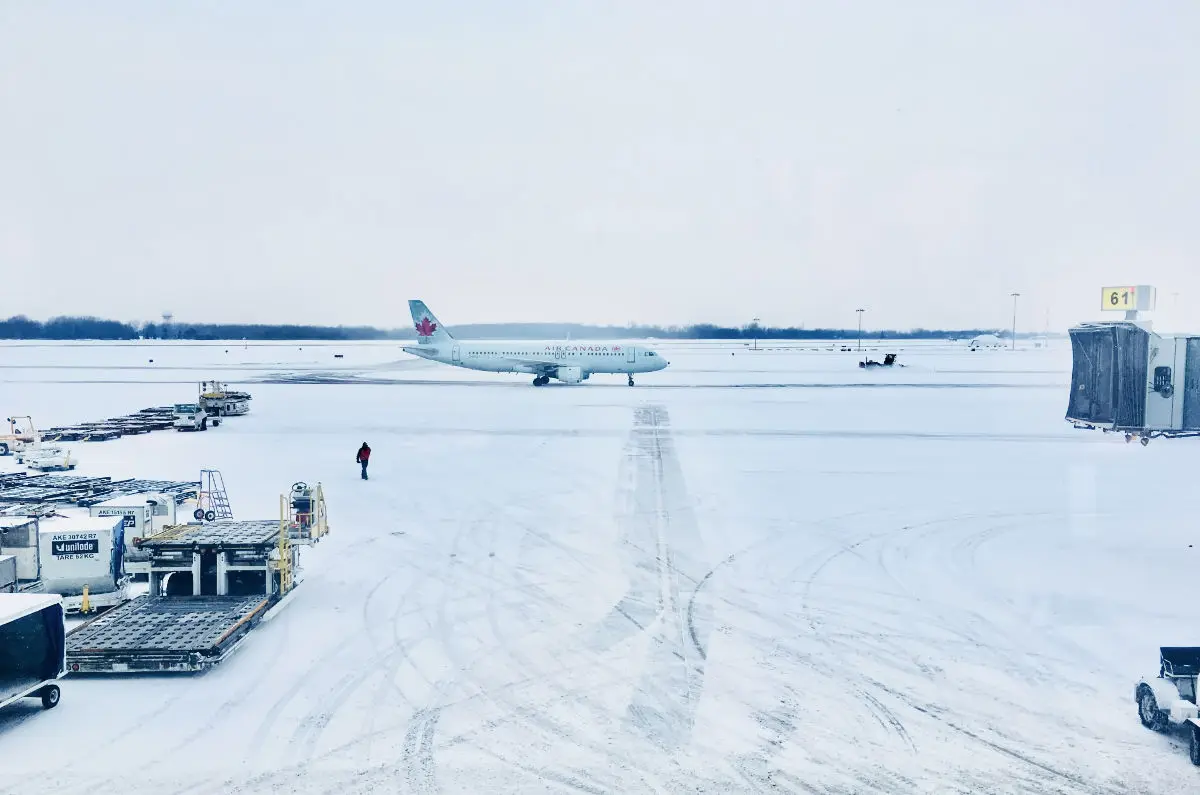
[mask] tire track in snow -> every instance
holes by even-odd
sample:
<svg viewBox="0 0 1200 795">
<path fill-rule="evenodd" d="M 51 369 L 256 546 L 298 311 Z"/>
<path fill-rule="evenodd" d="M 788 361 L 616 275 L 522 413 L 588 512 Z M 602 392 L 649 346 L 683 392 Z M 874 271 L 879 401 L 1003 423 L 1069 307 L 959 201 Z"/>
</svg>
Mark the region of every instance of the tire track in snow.
<svg viewBox="0 0 1200 795">
<path fill-rule="evenodd" d="M 586 738 L 548 715 L 535 713 L 523 704 L 512 704 L 509 708 L 542 729 L 546 734 L 567 740 L 575 746 L 589 750 L 611 765 L 622 767 L 640 778 L 640 785 L 648 790 L 656 789 L 647 779 L 649 771 L 634 768 L 629 759 L 614 755 L 613 749 L 605 741 Z M 616 723 L 616 716 L 595 702 L 587 689 L 567 688 L 557 682 L 557 675 L 571 670 L 559 652 L 550 649 L 549 653 L 558 669 L 546 671 L 540 682 L 555 690 L 554 702 L 564 702 L 590 710 L 597 718 L 588 724 L 601 727 L 605 722 Z M 607 791 L 599 781 L 586 781 L 595 775 L 575 768 L 566 775 L 558 771 L 546 771 L 545 778 L 586 792 Z M 612 665 L 597 657 L 587 660 L 589 666 L 601 669 L 610 676 L 610 680 L 597 683 L 597 689 L 612 683 L 627 681 L 628 675 L 625 670 Z M 538 668 L 534 660 L 510 644 L 505 644 L 505 649 L 519 670 L 530 671 Z M 505 634 L 501 629 L 494 599 L 489 599 L 487 607 L 488 620 L 494 635 L 501 639 Z M 521 549 L 526 550 L 530 539 L 544 542 L 543 534 L 530 531 L 526 524 L 519 521 L 515 523 L 526 531 L 521 540 Z M 516 577 L 527 582 L 529 577 L 517 566 L 513 572 Z M 566 650 L 572 637 L 560 637 L 559 649 Z M 610 785 L 621 789 L 621 781 Z M 545 599 L 551 604 L 551 597 L 546 593 Z"/>
<path fill-rule="evenodd" d="M 497 605 L 498 597 L 516 592 L 527 596 L 521 603 L 525 608 L 534 605 L 556 606 L 558 601 L 539 584 L 523 574 L 519 565 L 512 568 L 512 580 L 499 577 L 495 555 L 489 555 L 486 572 L 480 567 L 476 578 L 494 583 L 481 598 L 483 602 L 483 615 L 495 640 L 486 657 L 477 655 L 474 661 L 469 660 L 456 641 L 449 641 L 443 646 L 460 667 L 460 672 L 469 676 L 481 660 L 495 661 L 494 651 L 502 651 L 513 663 L 510 667 L 518 681 L 534 670 L 541 675 L 529 677 L 523 682 L 550 688 L 554 696 L 546 705 L 565 701 L 596 710 L 586 690 L 568 689 L 558 683 L 557 675 L 568 670 L 556 653 L 550 652 L 557 665 L 557 670 L 548 670 L 520 651 L 507 632 L 501 628 Z M 602 743 L 592 741 L 533 705 L 513 687 L 496 688 L 491 684 L 474 679 L 481 691 L 476 697 L 485 700 L 502 713 L 502 717 L 487 722 L 491 729 L 515 719 L 523 726 L 538 732 L 551 742 L 564 742 L 571 746 L 587 749 L 612 763 L 612 751 Z M 519 531 L 519 546 L 523 550 L 531 538 L 555 549 L 586 570 L 587 565 L 572 548 L 523 522 L 508 516 L 508 506 L 489 502 L 482 506 L 479 518 L 472 527 L 474 534 L 487 529 L 487 539 L 480 535 L 472 539 L 474 548 L 495 550 L 497 542 L 496 522 L 514 525 Z M 586 771 L 540 767 L 520 762 L 520 769 L 537 777 L 540 782 L 555 781 L 584 791 L 607 790 Z M 500 690 L 513 693 L 513 698 L 503 698 Z"/>
<path fill-rule="evenodd" d="M 679 572 L 683 566 L 694 570 L 701 542 L 670 434 L 668 412 L 660 405 L 651 405 L 635 410 L 633 503 L 640 528 L 654 546 L 657 621 L 643 674 L 636 686 L 626 712 L 628 725 L 665 752 L 683 747 L 691 735 L 695 711 L 704 686 L 706 659 L 700 653 L 711 630 L 711 607 L 706 607 L 698 621 L 694 607 L 690 626 L 686 606 L 680 595 Z"/>
<path fill-rule="evenodd" d="M 815 637 L 821 640 L 839 661 L 846 662 L 843 650 L 848 646 L 847 641 L 856 641 L 853 635 L 836 643 L 816 619 L 811 605 L 812 589 L 815 581 L 834 560 L 846 554 L 855 554 L 862 545 L 882 539 L 909 538 L 908 530 L 941 528 L 952 523 L 968 523 L 983 519 L 1003 519 L 1045 517 L 1045 513 L 999 512 L 979 514 L 975 513 L 939 518 L 893 530 L 871 533 L 826 554 L 807 579 L 804 586 L 803 615 Z M 1060 781 L 1072 784 L 1087 792 L 1118 792 L 1087 781 L 1082 777 L 1039 760 L 1030 755 L 989 739 L 947 718 L 942 710 L 922 704 L 913 695 L 858 673 L 875 692 L 885 693 L 919 713 L 994 751 L 1019 761 Z M 985 649 L 992 655 L 1008 662 L 1008 669 L 1014 672 L 1024 669 L 1023 665 L 998 646 L 986 643 L 973 632 L 939 614 L 941 627 L 964 638 L 975 650 Z M 991 525 L 970 533 L 952 549 L 960 554 L 964 548 L 972 555 L 978 543 L 1016 526 L 1017 522 L 999 525 Z M 866 690 L 850 682 L 851 689 L 887 712 L 872 711 L 883 717 L 893 713 Z M 999 628 L 976 613 L 971 611 L 970 616 L 994 628 L 999 635 L 1004 634 Z M 907 590 L 881 565 L 881 569 L 903 590 Z"/>
</svg>

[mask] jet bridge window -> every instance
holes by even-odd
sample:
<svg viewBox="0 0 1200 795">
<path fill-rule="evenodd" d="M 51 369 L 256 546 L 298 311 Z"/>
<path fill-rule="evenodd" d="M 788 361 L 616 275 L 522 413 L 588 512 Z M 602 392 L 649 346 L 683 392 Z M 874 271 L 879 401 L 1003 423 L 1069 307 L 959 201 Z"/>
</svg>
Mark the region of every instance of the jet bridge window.
<svg viewBox="0 0 1200 795">
<path fill-rule="evenodd" d="M 1172 371 L 1170 367 L 1166 366 L 1159 366 L 1154 369 L 1153 391 L 1165 397 L 1170 397 L 1172 390 L 1171 379 L 1172 381 Z"/>
</svg>

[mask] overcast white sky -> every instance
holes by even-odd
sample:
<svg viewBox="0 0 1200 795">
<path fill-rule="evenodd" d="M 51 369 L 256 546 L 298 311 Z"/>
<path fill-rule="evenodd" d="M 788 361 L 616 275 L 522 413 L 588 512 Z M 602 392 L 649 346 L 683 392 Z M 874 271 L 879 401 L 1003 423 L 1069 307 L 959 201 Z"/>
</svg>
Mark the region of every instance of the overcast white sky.
<svg viewBox="0 0 1200 795">
<path fill-rule="evenodd" d="M 490 321 L 701 322 L 853 327 L 862 305 L 868 327 L 1007 326 L 1013 290 L 1022 292 L 1020 325 L 1042 328 L 1048 307 L 1055 329 L 1095 316 L 1102 284 L 1157 284 L 1160 310 L 1200 303 L 1200 2 L 1005 0 L 810 2 L 802 0 L 686 0 L 398 2 L 70 2 L 0 0 L 0 316 L 87 313 L 127 320 L 154 319 L 167 308 L 185 320 L 408 325 L 406 298 L 422 297 L 447 324 Z"/>
</svg>

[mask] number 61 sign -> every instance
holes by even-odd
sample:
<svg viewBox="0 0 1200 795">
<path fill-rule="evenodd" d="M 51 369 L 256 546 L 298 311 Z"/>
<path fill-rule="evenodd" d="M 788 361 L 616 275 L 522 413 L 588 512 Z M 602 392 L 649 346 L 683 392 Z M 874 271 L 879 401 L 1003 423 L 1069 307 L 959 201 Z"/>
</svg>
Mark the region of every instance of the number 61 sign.
<svg viewBox="0 0 1200 795">
<path fill-rule="evenodd" d="M 1155 288 L 1147 285 L 1139 285 L 1137 286 L 1126 286 L 1106 287 L 1102 288 L 1101 309 L 1105 311 L 1152 311 L 1155 303 Z"/>
</svg>

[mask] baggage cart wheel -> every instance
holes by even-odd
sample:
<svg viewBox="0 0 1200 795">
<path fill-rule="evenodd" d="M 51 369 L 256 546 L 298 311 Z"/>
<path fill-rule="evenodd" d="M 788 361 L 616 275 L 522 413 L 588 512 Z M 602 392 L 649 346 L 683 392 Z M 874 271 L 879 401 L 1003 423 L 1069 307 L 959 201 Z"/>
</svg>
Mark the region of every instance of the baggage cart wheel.
<svg viewBox="0 0 1200 795">
<path fill-rule="evenodd" d="M 51 709 L 58 705 L 61 697 L 61 691 L 58 685 L 49 685 L 41 690 L 41 701 L 44 709 Z"/>
<path fill-rule="evenodd" d="M 204 513 L 204 519 L 207 521 L 215 521 L 216 517 L 215 511 L 211 510 Z"/>
<path fill-rule="evenodd" d="M 193 516 L 196 520 L 201 521 L 204 519 L 204 512 L 202 508 L 198 508 L 193 512 Z"/>
</svg>

